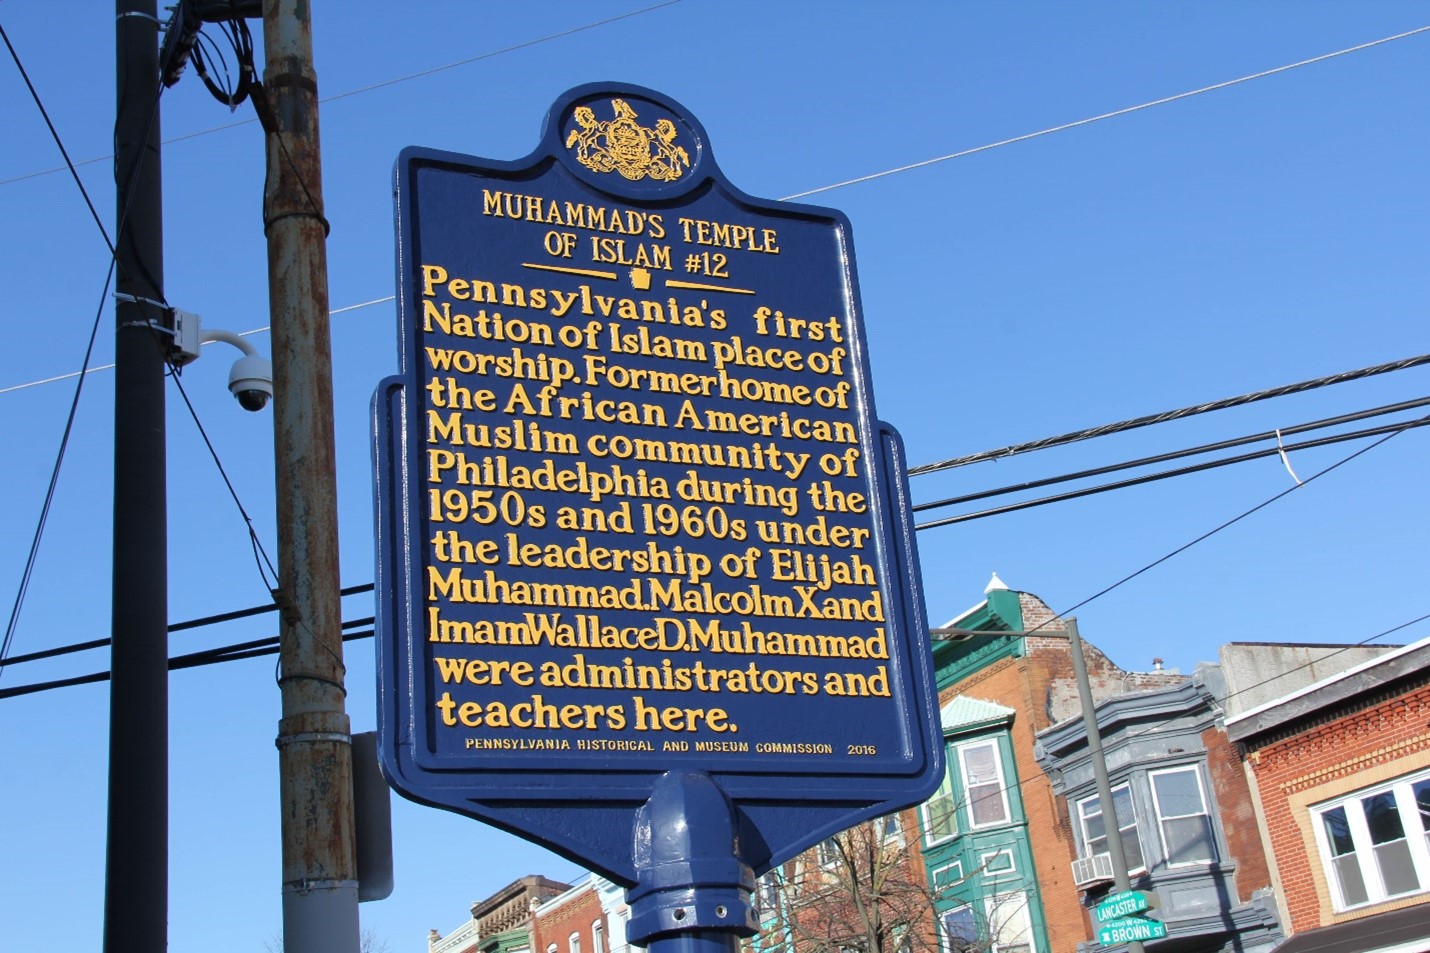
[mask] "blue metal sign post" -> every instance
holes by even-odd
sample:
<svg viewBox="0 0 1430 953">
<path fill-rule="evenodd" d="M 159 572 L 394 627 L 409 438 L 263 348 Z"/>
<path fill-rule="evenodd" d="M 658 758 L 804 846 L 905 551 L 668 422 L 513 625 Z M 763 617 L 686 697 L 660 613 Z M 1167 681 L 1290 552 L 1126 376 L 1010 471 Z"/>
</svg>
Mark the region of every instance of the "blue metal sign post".
<svg viewBox="0 0 1430 953">
<path fill-rule="evenodd" d="M 568 91 L 551 109 L 537 151 L 511 163 L 416 148 L 404 150 L 396 167 L 400 374 L 382 383 L 374 401 L 378 568 L 379 738 L 385 774 L 404 796 L 479 818 L 543 844 L 629 886 L 631 941 L 672 953 L 733 946 L 757 927 L 749 901 L 754 876 L 850 825 L 923 800 L 942 777 L 941 740 L 900 441 L 874 414 L 849 227 L 839 212 L 744 196 L 718 170 L 702 126 L 675 102 L 648 89 L 604 83 Z"/>
</svg>

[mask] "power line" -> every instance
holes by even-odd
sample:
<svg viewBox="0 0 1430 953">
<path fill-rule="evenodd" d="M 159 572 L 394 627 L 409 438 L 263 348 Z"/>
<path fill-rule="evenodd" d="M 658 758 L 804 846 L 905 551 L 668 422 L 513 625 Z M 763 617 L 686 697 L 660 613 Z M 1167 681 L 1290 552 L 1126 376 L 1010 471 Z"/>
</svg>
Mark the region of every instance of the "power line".
<svg viewBox="0 0 1430 953">
<path fill-rule="evenodd" d="M 1430 416 L 1403 425 L 1372 443 L 1359 449 L 1281 492 L 1269 498 L 1197 537 L 1057 614 L 1054 618 L 1061 618 L 1107 594 L 1145 573 L 1296 491 L 1302 489 L 1320 478 L 1383 444 L 1411 427 L 1430 423 Z"/>
<path fill-rule="evenodd" d="M 1430 424 L 1430 418 L 1423 418 L 1417 421 L 1388 425 L 1324 437 L 1299 443 L 1260 450 L 1143 476 L 988 509 L 916 525 L 915 530 L 923 530 L 1021 510 L 1131 487 L 1270 456 L 1330 445 L 1351 440 L 1386 434 L 1393 435 L 1402 431 Z M 1077 474 L 1045 481 L 1034 481 L 1045 483 L 1077 478 Z M 1141 465 L 1139 460 L 1119 466 Z M 1016 488 L 1004 488 L 1008 492 L 1015 492 Z M 1005 491 L 990 491 L 987 495 Z"/>
<path fill-rule="evenodd" d="M 102 235 L 109 252 L 109 263 L 72 400 L 68 409 L 55 459 L 10 614 L 0 644 L 0 675 L 4 670 L 6 658 L 10 651 L 52 506 L 83 391 L 85 372 L 92 357 L 99 328 L 119 261 L 116 247 L 106 231 L 57 131 L 49 119 L 48 114 L 7 36 L 0 26 L 0 33 L 50 131 Z M 117 232 L 123 234 L 134 193 L 131 188 L 145 162 L 145 154 L 141 152 L 131 168 L 125 190 L 128 197 L 118 217 Z M 156 83 L 144 136 L 146 140 L 158 113 L 164 86 Z"/>
<path fill-rule="evenodd" d="M 1232 397 L 1076 431 L 993 450 L 989 450 L 910 468 L 909 477 L 917 476 L 986 461 L 1004 459 L 1018 454 L 1054 447 L 1228 408 L 1240 406 L 1264 400 L 1313 390 L 1323 387 L 1423 365 L 1430 364 L 1430 354 L 1427 354 Z"/>
<path fill-rule="evenodd" d="M 1430 405 L 1430 396 L 1369 409 L 1284 428 L 1259 433 L 1090 469 L 914 505 L 910 511 L 919 512 L 1042 487 L 1173 460 L 1295 434 Z M 1267 452 L 1281 452 L 1284 448 Z"/>
<path fill-rule="evenodd" d="M 1430 25 L 1315 57 L 1156 100 L 988 144 L 874 173 L 787 196 L 783 200 L 792 200 L 917 169 L 1090 124 L 1270 76 L 1416 35 L 1430 30 Z"/>
<path fill-rule="evenodd" d="M 116 366 L 112 363 L 87 368 L 86 370 L 67 373 L 16 385 L 0 388 L 0 396 L 25 389 L 75 378 L 82 375 L 103 370 L 111 370 Z M 333 316 L 388 302 L 394 301 L 396 296 L 391 295 L 331 310 L 328 315 Z M 237 333 L 241 338 L 267 332 L 272 329 L 267 325 Z M 204 347 L 217 342 L 204 342 Z"/>
<path fill-rule="evenodd" d="M 271 602 L 170 624 L 166 629 L 170 634 L 266 614 L 278 611 L 279 607 Z M 103 638 L 16 656 L 7 661 L 7 665 L 16 665 L 110 646 L 111 639 Z M 342 588 L 339 594 L 343 597 L 374 591 L 375 586 L 371 583 Z M 350 623 L 344 623 L 345 628 Z"/>
<path fill-rule="evenodd" d="M 665 0 L 665 2 L 524 41 L 457 61 L 355 89 L 337 93 L 320 99 L 319 104 L 327 103 L 405 82 L 566 37 L 677 4 L 683 0 Z M 259 120 L 252 118 L 236 121 L 163 140 L 162 145 L 168 145 L 251 124 Z M 55 167 L 0 180 L 0 187 L 64 171 L 64 167 Z M 77 165 L 83 166 L 112 159 L 112 154 L 80 161 Z"/>
</svg>

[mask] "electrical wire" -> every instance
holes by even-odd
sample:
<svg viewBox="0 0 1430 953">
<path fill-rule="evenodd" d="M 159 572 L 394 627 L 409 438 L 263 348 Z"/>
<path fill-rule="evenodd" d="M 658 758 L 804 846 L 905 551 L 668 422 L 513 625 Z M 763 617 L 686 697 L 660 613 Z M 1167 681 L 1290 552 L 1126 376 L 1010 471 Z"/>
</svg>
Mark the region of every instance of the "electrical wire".
<svg viewBox="0 0 1430 953">
<path fill-rule="evenodd" d="M 1310 391 L 1323 387 L 1391 372 L 1430 364 L 1430 353 L 1413 357 L 1205 403 L 1085 429 L 1050 437 L 913 467 L 907 472 L 912 477 L 991 460 L 1005 459 L 1018 454 L 1074 443 L 1089 439 L 1273 398 Z"/>
<path fill-rule="evenodd" d="M 1395 433 L 1430 424 L 1430 417 L 1407 423 L 1393 424 L 1315 439 L 1296 444 L 1274 447 L 1143 476 L 988 509 L 915 525 L 916 530 L 930 529 L 1064 501 L 1135 486 L 1288 452 L 1325 446 L 1350 440 Z"/>
<path fill-rule="evenodd" d="M 793 200 L 921 168 L 1087 125 L 1278 74 L 1430 31 L 1430 25 L 1358 45 L 1234 79 L 1076 121 L 1059 125 L 1035 132 L 870 174 L 787 196 L 783 200 Z"/>
<path fill-rule="evenodd" d="M 1226 449 L 1292 434 L 1301 433 L 1430 405 L 1429 397 L 1378 407 L 1275 430 L 1245 436 L 1104 466 L 963 495 L 914 505 L 910 509 L 915 513 L 1087 478 Z M 1279 447 L 1272 451 L 1279 453 L 1283 448 Z"/>
<path fill-rule="evenodd" d="M 111 363 L 87 368 L 87 370 L 68 373 L 1 388 L 0 395 L 11 393 L 43 385 L 67 380 L 98 371 L 114 369 L 115 365 Z M 334 309 L 329 311 L 329 317 L 396 300 L 394 295 L 387 296 Z M 271 327 L 266 325 L 261 327 L 237 333 L 241 338 L 270 331 Z M 204 347 L 216 342 L 203 342 Z"/>
<path fill-rule="evenodd" d="M 109 264 L 75 389 L 67 414 L 55 460 L 5 630 L 0 642 L 0 676 L 3 674 L 33 573 L 77 415 L 87 369 L 92 356 L 100 324 L 108 301 L 109 291 L 119 267 L 117 249 L 107 232 L 39 96 L 8 38 L 5 34 L 4 41 L 51 133 L 99 229 L 109 253 Z M 132 186 L 145 162 L 146 152 L 140 149 L 125 183 L 126 202 L 118 217 L 116 233 L 123 236 L 133 197 Z M 147 141 L 157 117 L 164 86 L 156 83 L 142 141 Z"/>
<path fill-rule="evenodd" d="M 185 405 L 245 525 L 265 589 L 271 592 L 278 586 L 278 572 L 262 544 L 252 518 L 244 506 L 197 412 L 184 389 L 178 369 L 171 364 L 169 375 Z"/>
<path fill-rule="evenodd" d="M 570 36 L 675 5 L 683 0 L 667 0 L 654 5 L 517 43 L 450 63 L 320 98 L 320 105 L 427 76 Z M 258 120 L 252 117 L 163 140 L 162 145 L 168 145 L 251 124 Z M 64 171 L 62 166 L 0 180 L 0 187 Z M 80 161 L 75 165 L 82 166 L 113 159 L 112 154 Z"/>
</svg>

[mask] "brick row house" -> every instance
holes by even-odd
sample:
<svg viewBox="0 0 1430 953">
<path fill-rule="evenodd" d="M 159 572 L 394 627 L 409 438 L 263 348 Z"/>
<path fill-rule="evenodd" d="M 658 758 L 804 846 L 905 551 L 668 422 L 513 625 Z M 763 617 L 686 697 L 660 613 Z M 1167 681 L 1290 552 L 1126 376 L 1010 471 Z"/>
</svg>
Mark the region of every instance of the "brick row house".
<svg viewBox="0 0 1430 953">
<path fill-rule="evenodd" d="M 1149 953 L 1413 953 L 1430 945 L 1402 945 L 1407 923 L 1430 919 L 1430 826 L 1428 646 L 1401 654 L 1385 649 L 1233 643 L 1190 676 L 1167 670 L 1127 671 L 1084 642 L 1089 679 L 1112 781 L 1115 812 L 1137 887 L 1154 895 L 1168 938 L 1147 943 Z M 934 796 L 917 808 L 859 825 L 759 879 L 754 899 L 763 932 L 746 944 L 751 953 L 1091 953 L 1101 947 L 1092 908 L 1112 890 L 1106 823 L 1095 790 L 1065 625 L 1037 596 L 1009 589 L 994 575 L 980 602 L 948 623 L 933 645 L 947 772 Z M 525 888 L 531 916 L 516 934 L 464 927 L 480 939 L 468 948 L 434 933 L 428 953 L 626 953 L 623 888 L 593 875 L 561 890 Z M 1394 943 L 1330 946 L 1297 945 L 1366 923 L 1380 924 Z"/>
<path fill-rule="evenodd" d="M 1421 953 L 1430 949 L 1430 642 L 1430 638 L 1394 650 L 1349 648 L 1330 657 L 1321 647 L 1324 676 L 1230 716 L 1227 731 L 1242 747 L 1280 889 L 1277 898 L 1291 937 L 1277 953 Z"/>
</svg>

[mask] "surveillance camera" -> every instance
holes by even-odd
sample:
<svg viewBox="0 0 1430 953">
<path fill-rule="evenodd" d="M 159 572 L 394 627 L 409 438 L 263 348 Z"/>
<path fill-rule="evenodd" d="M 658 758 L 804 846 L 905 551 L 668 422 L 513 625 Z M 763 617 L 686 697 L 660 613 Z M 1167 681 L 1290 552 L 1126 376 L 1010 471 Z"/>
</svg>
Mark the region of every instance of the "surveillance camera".
<svg viewBox="0 0 1430 953">
<path fill-rule="evenodd" d="M 235 362 L 229 376 L 229 390 L 236 398 L 243 409 L 252 412 L 258 412 L 265 408 L 274 391 L 273 387 L 272 366 L 269 360 L 258 355 L 245 355 Z"/>
</svg>

